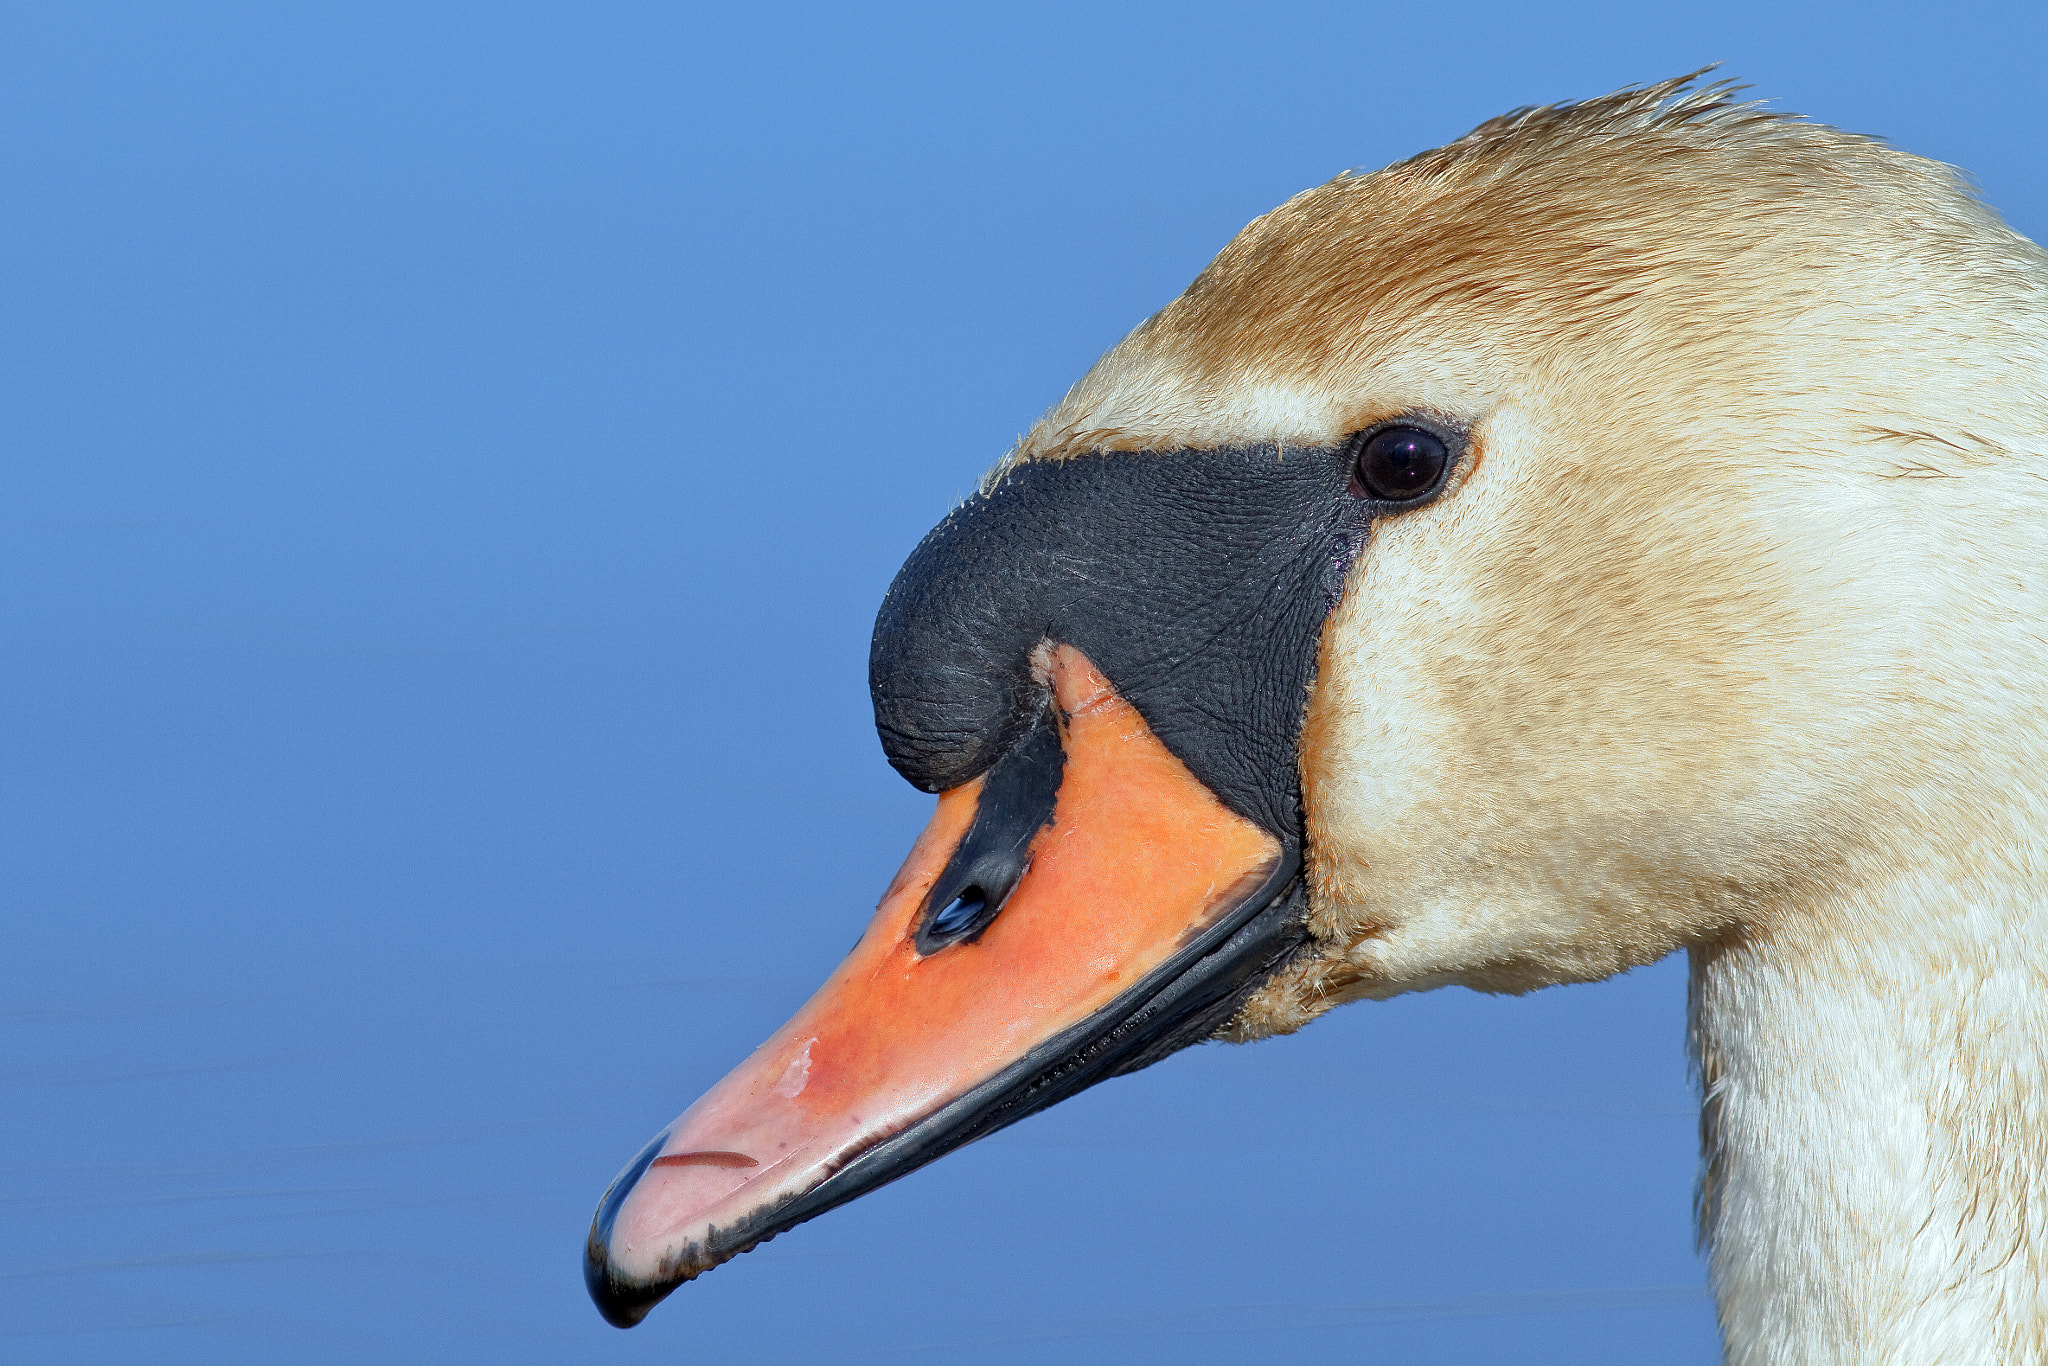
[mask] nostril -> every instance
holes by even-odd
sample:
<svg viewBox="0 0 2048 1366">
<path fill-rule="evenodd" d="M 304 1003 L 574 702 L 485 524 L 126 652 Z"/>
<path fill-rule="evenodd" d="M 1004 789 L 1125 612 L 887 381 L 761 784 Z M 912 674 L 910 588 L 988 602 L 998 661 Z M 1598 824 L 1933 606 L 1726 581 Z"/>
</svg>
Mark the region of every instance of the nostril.
<svg viewBox="0 0 2048 1366">
<path fill-rule="evenodd" d="M 948 937 L 963 932 L 970 927 L 981 914 L 987 905 L 987 895 L 980 886 L 971 885 L 962 891 L 934 917 L 930 924 L 929 934 L 934 937 Z"/>
</svg>

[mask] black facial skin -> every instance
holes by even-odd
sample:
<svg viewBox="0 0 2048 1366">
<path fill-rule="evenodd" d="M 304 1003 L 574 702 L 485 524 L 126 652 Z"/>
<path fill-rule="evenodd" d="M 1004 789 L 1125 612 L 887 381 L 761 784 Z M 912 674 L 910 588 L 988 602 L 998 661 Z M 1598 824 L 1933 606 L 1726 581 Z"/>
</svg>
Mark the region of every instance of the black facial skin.
<svg viewBox="0 0 2048 1366">
<path fill-rule="evenodd" d="M 1460 441 L 1444 424 L 1411 417 L 1322 448 L 1242 447 L 1200 452 L 1103 453 L 1023 464 L 955 511 L 914 551 L 883 602 L 871 651 L 871 691 L 883 747 L 897 771 L 925 791 L 946 791 L 988 770 L 1016 745 L 1044 703 L 1029 660 L 1041 641 L 1071 645 L 1083 652 L 1144 718 L 1155 734 L 1225 805 L 1278 837 L 1299 842 L 1301 831 L 1296 744 L 1323 624 L 1374 517 L 1414 507 L 1441 486 Z M 1421 466 L 1424 442 L 1445 453 L 1431 484 L 1391 499 L 1359 484 L 1361 457 L 1388 447 L 1412 452 L 1409 469 Z"/>
<path fill-rule="evenodd" d="M 986 775 L 972 824 L 927 899 L 916 934 L 920 954 L 942 953 L 984 931 L 1027 868 L 1031 840 L 1051 821 L 1063 760 L 1050 697 L 1032 672 L 1032 653 L 1045 642 L 1078 648 L 1141 715 L 1154 733 L 1227 807 L 1277 837 L 1282 852 L 1259 887 L 1111 1004 L 1011 1063 L 1004 1071 L 849 1160 L 816 1187 L 715 1231 L 708 1246 L 681 1249 L 664 1284 L 614 1281 L 607 1257 L 611 1221 L 661 1139 L 607 1193 L 587 1244 L 586 1283 L 608 1322 L 629 1327 L 678 1284 L 741 1251 L 1109 1077 L 1137 1070 L 1212 1034 L 1307 941 L 1298 741 L 1322 629 L 1374 518 L 1412 509 L 1439 493 L 1464 443 L 1459 430 L 1430 418 L 1404 418 L 1321 448 L 1242 447 L 1200 452 L 1100 453 L 1021 465 L 956 510 L 917 547 L 892 586 L 879 613 L 871 655 L 871 688 L 880 735 L 891 763 L 918 788 L 938 793 Z M 1386 460 L 1363 466 L 1375 436 L 1392 452 L 1397 496 L 1384 496 Z"/>
</svg>

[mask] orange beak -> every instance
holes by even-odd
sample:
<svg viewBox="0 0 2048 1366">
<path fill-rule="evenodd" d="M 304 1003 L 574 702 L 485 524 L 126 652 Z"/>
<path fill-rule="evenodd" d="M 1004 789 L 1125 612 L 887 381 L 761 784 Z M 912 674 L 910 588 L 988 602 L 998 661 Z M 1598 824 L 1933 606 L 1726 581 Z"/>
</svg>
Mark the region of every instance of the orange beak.
<svg viewBox="0 0 2048 1366">
<path fill-rule="evenodd" d="M 1153 734 L 1140 716 L 1079 651 L 1063 645 L 1040 654 L 1039 678 L 1049 692 L 1043 763 L 1020 777 L 999 768 L 945 793 L 858 945 L 822 988 L 788 1023 L 645 1148 L 607 1192 L 588 1236 L 586 1277 L 607 1320 L 630 1327 L 674 1287 L 772 1236 L 1111 1075 L 1132 1070 L 1213 1033 L 1247 992 L 1301 942 L 1299 852 L 1222 804 Z"/>
</svg>

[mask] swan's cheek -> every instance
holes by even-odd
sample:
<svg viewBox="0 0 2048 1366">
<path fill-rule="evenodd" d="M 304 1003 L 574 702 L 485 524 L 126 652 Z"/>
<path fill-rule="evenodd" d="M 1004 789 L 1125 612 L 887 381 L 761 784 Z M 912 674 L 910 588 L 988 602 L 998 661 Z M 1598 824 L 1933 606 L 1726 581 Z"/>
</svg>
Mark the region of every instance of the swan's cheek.
<svg viewBox="0 0 2048 1366">
<path fill-rule="evenodd" d="M 1597 978 L 1647 961 L 1729 924 L 1796 864 L 1782 835 L 1807 819 L 1770 724 L 1776 693 L 1763 660 L 1788 629 L 1783 588 L 1756 570 L 1766 559 L 1731 518 L 1660 518 L 1621 485 L 1547 492 L 1541 454 L 1558 443 L 1509 414 L 1491 422 L 1470 481 L 1438 506 L 1378 526 L 1326 628 L 1301 748 L 1316 934 L 1357 980 L 1341 989 L 1367 996 L 1452 981 L 1500 991 Z"/>
</svg>

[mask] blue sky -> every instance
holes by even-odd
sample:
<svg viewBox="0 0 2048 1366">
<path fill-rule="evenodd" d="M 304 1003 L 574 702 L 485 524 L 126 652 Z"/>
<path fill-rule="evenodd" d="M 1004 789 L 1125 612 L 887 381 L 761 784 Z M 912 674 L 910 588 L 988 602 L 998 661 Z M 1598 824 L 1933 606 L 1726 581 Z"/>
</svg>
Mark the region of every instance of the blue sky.
<svg viewBox="0 0 2048 1366">
<path fill-rule="evenodd" d="M 1738 5 L 1712 7 L 1355 4 L 767 7 L 494 3 L 0 7 L 1 616 L 0 1356 L 41 1362 L 616 1361 L 1245 1362 L 1300 1351 L 1409 1362 L 1714 1360 L 1689 1223 L 1695 1132 L 1682 1052 L 1683 964 L 1512 1001 L 1452 992 L 1343 1010 L 1291 1040 L 1199 1050 L 1095 1091 L 803 1228 L 685 1289 L 631 1334 L 604 1327 L 583 1296 L 578 1245 L 599 1192 L 640 1143 L 781 1021 L 844 951 L 929 809 L 881 761 L 864 692 L 867 634 L 883 587 L 917 538 L 1102 349 L 1167 299 L 1252 215 L 1344 169 L 1406 157 L 1511 106 L 1592 95 L 1716 62 L 1778 104 L 1966 167 L 2021 231 L 2048 232 L 2040 6 Z"/>
</svg>

